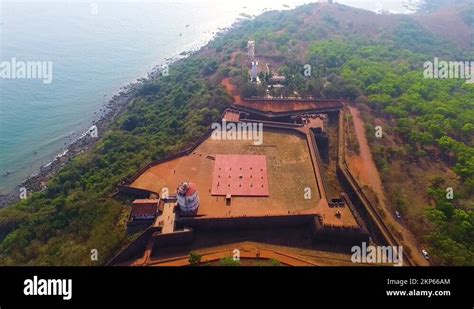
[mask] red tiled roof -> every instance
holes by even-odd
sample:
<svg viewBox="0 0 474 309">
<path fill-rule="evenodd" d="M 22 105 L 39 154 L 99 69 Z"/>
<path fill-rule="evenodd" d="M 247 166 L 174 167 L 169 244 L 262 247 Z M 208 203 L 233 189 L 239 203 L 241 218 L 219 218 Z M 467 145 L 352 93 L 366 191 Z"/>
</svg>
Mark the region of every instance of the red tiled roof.
<svg viewBox="0 0 474 309">
<path fill-rule="evenodd" d="M 131 215 L 140 217 L 141 216 L 151 216 L 156 214 L 157 209 L 157 205 L 155 204 L 133 204 L 132 207 Z"/>
<path fill-rule="evenodd" d="M 189 196 L 193 195 L 196 191 L 196 185 L 194 183 L 190 182 L 189 185 L 189 187 L 185 195 L 188 196 Z"/>
<path fill-rule="evenodd" d="M 240 113 L 232 111 L 226 111 L 223 117 L 223 120 L 234 122 L 236 122 L 240 120 Z"/>
<path fill-rule="evenodd" d="M 158 206 L 159 199 L 137 199 L 132 202 L 132 206 L 131 215 L 137 217 L 143 217 L 154 216 L 156 213 Z"/>
</svg>

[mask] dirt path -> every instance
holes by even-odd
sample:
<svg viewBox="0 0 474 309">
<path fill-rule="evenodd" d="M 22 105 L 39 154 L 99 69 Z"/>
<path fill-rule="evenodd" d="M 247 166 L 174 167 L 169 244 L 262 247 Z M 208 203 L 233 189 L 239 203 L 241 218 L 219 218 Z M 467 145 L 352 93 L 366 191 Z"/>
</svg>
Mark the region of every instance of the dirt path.
<svg viewBox="0 0 474 309">
<path fill-rule="evenodd" d="M 359 149 L 360 151 L 358 156 L 349 156 L 347 159 L 350 167 L 353 174 L 362 184 L 367 185 L 374 191 L 381 206 L 385 209 L 386 207 L 384 192 L 382 183 L 379 174 L 372 156 L 371 151 L 366 138 L 364 125 L 359 112 L 356 108 L 348 107 L 352 115 L 356 134 L 359 144 Z"/>
<path fill-rule="evenodd" d="M 366 138 L 364 124 L 361 118 L 359 109 L 349 106 L 349 109 L 352 115 L 356 135 L 359 145 L 360 152 L 358 156 L 352 155 L 347 158 L 348 165 L 352 173 L 362 187 L 368 186 L 375 194 L 380 206 L 385 212 L 384 221 L 391 227 L 402 234 L 403 239 L 401 243 L 404 247 L 408 247 L 411 253 L 412 258 L 417 265 L 427 266 L 430 264 L 421 256 L 421 249 L 412 233 L 395 217 L 394 210 L 387 205 L 382 182 L 371 153 L 370 147 Z"/>
<path fill-rule="evenodd" d="M 226 89 L 229 94 L 234 97 L 234 103 L 238 104 L 243 102 L 241 98 L 240 95 L 236 94 L 237 92 L 234 86 L 230 81 L 230 78 L 225 78 L 221 83 Z"/>
</svg>

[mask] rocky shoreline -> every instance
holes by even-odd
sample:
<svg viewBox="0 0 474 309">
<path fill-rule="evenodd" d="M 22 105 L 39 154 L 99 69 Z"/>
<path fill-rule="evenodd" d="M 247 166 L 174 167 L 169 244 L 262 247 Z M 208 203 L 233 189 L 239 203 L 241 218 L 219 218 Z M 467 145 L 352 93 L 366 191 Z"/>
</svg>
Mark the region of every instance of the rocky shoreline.
<svg viewBox="0 0 474 309">
<path fill-rule="evenodd" d="M 91 132 L 87 131 L 70 143 L 62 154 L 58 155 L 49 163 L 41 167 L 38 172 L 30 176 L 8 193 L 0 196 L 0 208 L 4 208 L 20 200 L 20 189 L 25 188 L 28 195 L 35 192 L 39 192 L 45 190 L 48 182 L 50 180 L 75 157 L 93 147 L 103 133 L 106 132 L 112 122 L 117 118 L 136 95 L 137 91 L 143 82 L 157 78 L 169 65 L 185 59 L 192 55 L 201 51 L 207 47 L 208 43 L 217 37 L 224 34 L 238 25 L 242 20 L 237 20 L 232 26 L 225 28 L 220 28 L 213 38 L 209 40 L 206 44 L 198 48 L 182 52 L 178 55 L 174 57 L 165 59 L 165 65 L 158 65 L 151 69 L 145 78 L 138 79 L 134 82 L 129 83 L 104 106 L 104 113 L 98 120 L 91 123 L 97 127 L 98 137 L 92 137 Z"/>
<path fill-rule="evenodd" d="M 98 137 L 92 137 L 91 132 L 87 131 L 68 145 L 66 149 L 62 154 L 58 155 L 49 163 L 41 167 L 37 173 L 33 174 L 7 194 L 0 196 L 0 209 L 20 200 L 20 189 L 25 187 L 27 194 L 44 190 L 48 181 L 60 170 L 65 166 L 76 156 L 86 151 L 96 143 L 102 134 L 101 133 L 105 132 L 114 119 L 122 112 L 124 108 L 133 98 L 138 88 L 139 83 L 131 83 L 124 87 L 122 91 L 112 97 L 112 98 L 105 107 L 105 112 L 98 120 L 93 122 L 92 125 L 97 127 Z"/>
<path fill-rule="evenodd" d="M 38 172 L 30 176 L 8 193 L 0 196 L 0 208 L 4 208 L 20 200 L 20 189 L 25 188 L 28 195 L 35 192 L 39 192 L 46 189 L 48 181 L 50 180 L 75 157 L 93 147 L 114 120 L 121 114 L 124 109 L 134 98 L 142 83 L 148 80 L 156 78 L 165 67 L 172 64 L 193 54 L 196 51 L 186 51 L 175 57 L 165 59 L 165 65 L 160 65 L 156 66 L 149 72 L 147 77 L 139 79 L 121 88 L 120 92 L 112 97 L 110 101 L 102 108 L 104 114 L 97 120 L 92 122 L 92 126 L 97 126 L 98 137 L 91 136 L 92 132 L 88 130 L 69 144 L 64 152 L 58 155 L 49 163 L 41 167 Z"/>
</svg>

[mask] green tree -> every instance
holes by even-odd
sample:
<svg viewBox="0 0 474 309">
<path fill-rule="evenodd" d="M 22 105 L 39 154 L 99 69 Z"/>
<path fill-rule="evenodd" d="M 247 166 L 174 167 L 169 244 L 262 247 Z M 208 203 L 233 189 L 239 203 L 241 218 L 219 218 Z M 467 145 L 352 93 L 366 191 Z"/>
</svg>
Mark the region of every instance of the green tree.
<svg viewBox="0 0 474 309">
<path fill-rule="evenodd" d="M 202 256 L 194 252 L 190 252 L 188 262 L 189 260 L 190 265 L 194 266 L 195 265 L 199 264 L 201 262 Z"/>
</svg>

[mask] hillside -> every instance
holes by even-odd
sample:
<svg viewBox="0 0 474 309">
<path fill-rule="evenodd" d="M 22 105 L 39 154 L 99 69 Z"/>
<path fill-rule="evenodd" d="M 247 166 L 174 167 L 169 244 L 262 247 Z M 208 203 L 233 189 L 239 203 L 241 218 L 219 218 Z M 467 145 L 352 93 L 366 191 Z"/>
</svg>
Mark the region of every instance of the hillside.
<svg viewBox="0 0 474 309">
<path fill-rule="evenodd" d="M 218 37 L 196 54 L 173 65 L 168 76 L 145 81 L 128 108 L 93 149 L 75 159 L 50 182 L 46 191 L 34 194 L 29 199 L 0 212 L 0 265 L 87 265 L 102 264 L 127 242 L 124 223 L 129 211 L 126 202 L 114 197 L 117 183 L 148 162 L 178 151 L 201 135 L 233 101 L 220 82 L 225 78 L 231 78 L 241 91 L 258 94 L 263 86 L 245 87 L 247 76 L 234 52 L 244 50 L 249 38 L 258 41 L 257 53 L 268 57 L 286 78 L 286 95 L 295 91 L 302 96 L 347 98 L 355 106 L 361 110 L 374 157 L 380 171 L 389 206 L 400 211 L 420 242 L 427 245 L 437 265 L 474 265 L 474 138 L 474 86 L 465 84 L 462 80 L 423 80 L 423 63 L 437 57 L 447 59 L 472 59 L 469 38 L 472 33 L 472 21 L 465 16 L 466 6 L 458 6 L 458 2 L 441 11 L 411 16 L 377 14 L 336 4 L 312 4 L 281 12 L 267 12 L 253 20 L 243 22 L 227 33 Z M 376 124 L 384 127 L 384 138 L 375 140 L 373 131 Z M 446 200 L 444 192 L 447 185 L 454 188 L 455 200 Z M 313 74 L 309 78 L 302 75 L 304 64 L 311 64 Z M 90 249 L 99 250 L 99 262 L 90 261 Z M 439 25 L 445 21 L 457 31 L 449 31 Z"/>
</svg>

